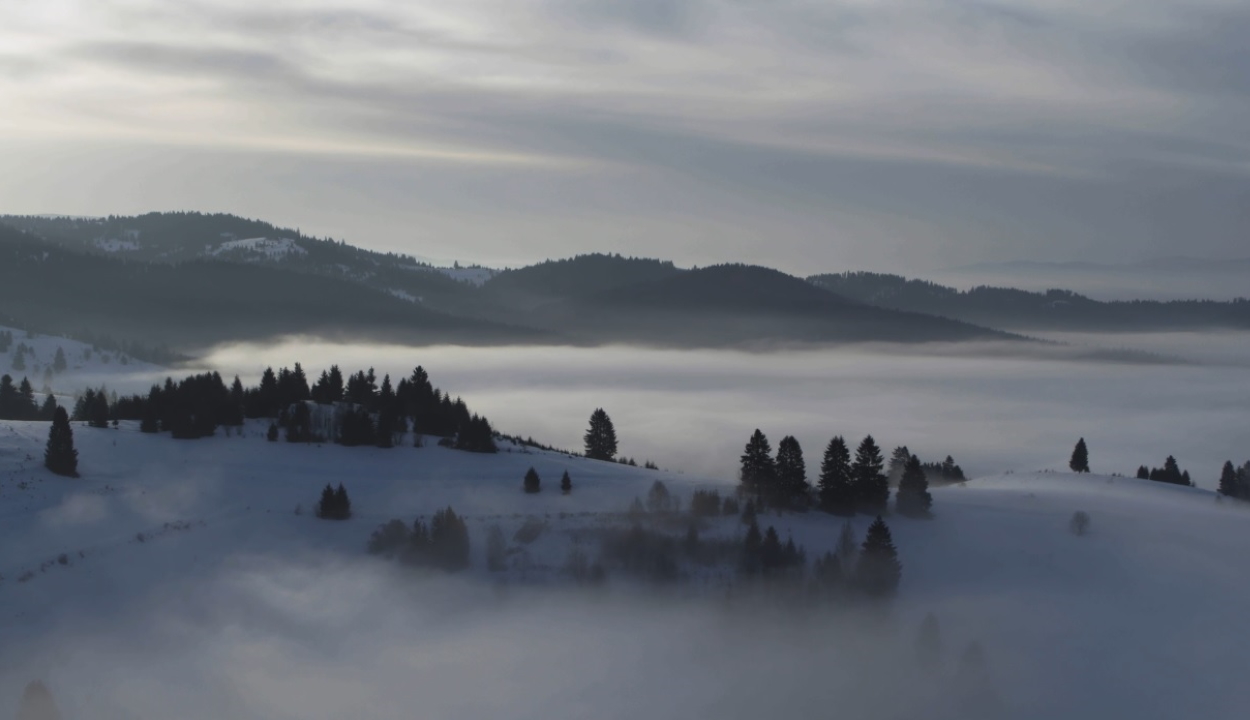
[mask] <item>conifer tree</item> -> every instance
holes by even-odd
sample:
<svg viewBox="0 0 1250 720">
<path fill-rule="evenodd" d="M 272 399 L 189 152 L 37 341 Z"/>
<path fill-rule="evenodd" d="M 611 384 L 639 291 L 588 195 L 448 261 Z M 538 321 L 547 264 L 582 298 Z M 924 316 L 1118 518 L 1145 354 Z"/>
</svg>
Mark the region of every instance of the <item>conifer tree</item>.
<svg viewBox="0 0 1250 720">
<path fill-rule="evenodd" d="M 524 476 L 523 487 L 525 493 L 534 494 L 541 492 L 541 478 L 533 467 L 530 467 Z"/>
<path fill-rule="evenodd" d="M 52 472 L 59 475 L 70 477 L 77 477 L 78 454 L 73 444 L 73 438 L 68 416 L 64 408 L 58 407 L 54 414 L 45 453 L 45 466 Z"/>
<path fill-rule="evenodd" d="M 918 457 L 912 456 L 905 466 L 899 482 L 896 498 L 896 508 L 900 514 L 910 517 L 929 517 L 932 503 L 932 497 L 928 490 L 928 481 Z"/>
<path fill-rule="evenodd" d="M 857 565 L 859 556 L 859 544 L 856 539 L 852 521 L 848 519 L 843 523 L 835 549 L 835 555 L 838 559 L 843 572 L 848 578 L 852 575 Z"/>
<path fill-rule="evenodd" d="M 1073 451 L 1069 464 L 1070 469 L 1074 472 L 1079 473 L 1090 473 L 1088 449 L 1082 436 L 1078 441 Z"/>
<path fill-rule="evenodd" d="M 597 408 L 590 417 L 589 427 L 584 437 L 586 458 L 611 461 L 617 453 L 617 439 L 613 424 L 606 412 L 601 408 Z"/>
<path fill-rule="evenodd" d="M 343 484 L 340 483 L 334 493 L 334 506 L 336 514 L 336 519 L 348 519 L 351 515 L 351 503 L 347 493 Z"/>
<path fill-rule="evenodd" d="M 783 564 L 783 549 L 776 531 L 773 526 L 769 526 L 764 534 L 760 549 L 760 568 L 763 573 L 769 574 L 781 568 Z"/>
<path fill-rule="evenodd" d="M 862 513 L 878 515 L 885 512 L 888 506 L 890 491 L 887 478 L 883 473 L 884 461 L 880 450 L 870 434 L 861 443 L 857 450 L 852 469 L 852 473 L 857 510 Z"/>
<path fill-rule="evenodd" d="M 743 493 L 754 498 L 757 505 L 761 504 L 770 495 L 776 479 L 776 470 L 771 451 L 771 447 L 766 437 L 760 430 L 756 429 L 745 447 L 741 457 L 740 486 Z"/>
<path fill-rule="evenodd" d="M 53 394 L 47 394 L 39 413 L 39 418 L 42 420 L 48 421 L 52 420 L 58 405 Z"/>
<path fill-rule="evenodd" d="M 905 446 L 900 446 L 895 448 L 890 457 L 887 468 L 886 474 L 891 485 L 896 485 L 901 479 L 907 464 L 911 457 L 909 449 Z"/>
<path fill-rule="evenodd" d="M 572 486 L 571 478 L 567 470 L 565 470 L 561 478 L 560 487 L 562 494 L 567 495 L 571 494 Z"/>
<path fill-rule="evenodd" d="M 777 497 L 772 501 L 781 507 L 805 507 L 809 498 L 811 488 L 807 481 L 805 463 L 801 446 L 794 436 L 785 436 L 779 444 L 775 463 L 777 476 L 776 491 Z"/>
<path fill-rule="evenodd" d="M 1150 479 L 1150 473 L 1149 469 L 1144 465 L 1138 467 L 1136 474 L 1136 479 Z"/>
<path fill-rule="evenodd" d="M 58 346 L 54 359 L 52 367 L 56 373 L 61 373 L 65 372 L 68 366 L 65 354 L 62 348 Z"/>
<path fill-rule="evenodd" d="M 32 420 L 36 418 L 38 414 L 38 405 L 35 399 L 33 387 L 27 378 L 23 377 L 18 389 L 18 419 L 28 420 Z"/>
<path fill-rule="evenodd" d="M 861 548 L 860 555 L 855 574 L 857 588 L 866 596 L 873 599 L 887 599 L 895 596 L 901 577 L 901 568 L 889 529 L 879 515 L 870 526 L 865 540 Z"/>
<path fill-rule="evenodd" d="M 1222 468 L 1218 486 L 1218 492 L 1229 497 L 1239 497 L 1239 486 L 1236 469 L 1231 461 L 1226 461 Z"/>
</svg>

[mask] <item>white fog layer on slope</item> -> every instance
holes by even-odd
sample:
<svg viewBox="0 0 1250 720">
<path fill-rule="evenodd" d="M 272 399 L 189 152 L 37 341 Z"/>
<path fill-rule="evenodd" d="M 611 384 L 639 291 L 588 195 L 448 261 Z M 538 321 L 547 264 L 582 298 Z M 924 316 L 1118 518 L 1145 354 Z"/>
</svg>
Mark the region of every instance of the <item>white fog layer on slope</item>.
<svg viewBox="0 0 1250 720">
<path fill-rule="evenodd" d="M 776 442 L 787 433 L 797 436 L 812 463 L 834 434 L 857 440 L 870 432 L 886 450 L 903 444 L 926 460 L 940 460 L 949 454 L 972 474 L 1065 467 L 1074 442 L 1083 435 L 1089 442 L 1095 472 L 1132 474 L 1139 465 L 1161 466 L 1168 453 L 1174 455 L 1202 487 L 1213 487 L 1222 463 L 1249 454 L 1244 420 L 1250 401 L 1246 366 L 1149 365 L 979 357 L 975 346 L 963 349 L 967 356 L 940 356 L 896 348 L 886 351 L 841 349 L 762 354 L 714 351 L 667 351 L 624 348 L 411 348 L 295 342 L 221 349 L 207 360 L 225 374 L 239 373 L 253 383 L 267 363 L 277 367 L 315 356 L 349 371 L 371 365 L 396 381 L 423 364 L 437 386 L 453 390 L 503 432 L 523 434 L 566 449 L 580 450 L 587 417 L 595 407 L 605 407 L 617 425 L 623 454 L 639 460 L 653 459 L 663 467 L 732 479 L 743 445 L 756 427 Z M 304 367 L 314 376 L 322 365 Z"/>
<path fill-rule="evenodd" d="M 960 717 L 938 702 L 941 682 L 916 677 L 911 644 L 921 617 L 932 610 L 941 620 L 947 672 L 967 643 L 978 640 L 986 649 L 995 686 L 1017 718 L 1237 718 L 1244 706 L 1239 676 L 1250 636 L 1243 619 L 1250 581 L 1242 570 L 1250 529 L 1245 508 L 1202 491 L 1122 478 L 1014 473 L 935 490 L 934 520 L 889 519 L 905 570 L 891 619 L 878 627 L 854 615 L 798 617 L 781 611 L 760 613 L 727 597 L 714 576 L 688 586 L 695 597 L 644 589 L 613 575 L 605 592 L 584 594 L 561 585 L 498 588 L 483 565 L 485 527 L 498 522 L 509 536 L 526 515 L 545 516 L 552 529 L 528 549 L 536 565 L 557 565 L 566 557 L 580 513 L 619 510 L 658 478 L 681 496 L 719 482 L 544 453 L 473 455 L 436 447 L 350 448 L 265 442 L 262 423 L 250 423 L 242 435 L 186 441 L 142 434 L 129 422 L 119 430 L 75 427 L 83 478 L 50 476 L 38 463 L 47 424 L 0 422 L 0 630 L 0 696 L 10 703 L 33 676 L 47 681 L 69 718 L 382 718 L 719 717 Z M 420 576 L 364 555 L 364 541 L 375 525 L 393 516 L 410 520 L 449 504 L 468 518 L 473 566 L 451 580 Z M 821 513 L 760 517 L 816 555 L 832 548 L 841 522 Z M 303 515 L 324 483 L 340 481 L 352 491 L 354 518 L 338 524 Z M 519 480 L 530 465 L 550 482 L 566 469 L 574 479 L 574 494 L 524 495 Z M 1066 530 L 1075 509 L 1092 515 L 1091 533 L 1078 539 Z M 742 525 L 733 517 L 716 520 L 710 534 L 741 536 Z M 68 564 L 42 564 L 66 552 Z M 854 520 L 861 538 L 869 518 Z"/>
</svg>

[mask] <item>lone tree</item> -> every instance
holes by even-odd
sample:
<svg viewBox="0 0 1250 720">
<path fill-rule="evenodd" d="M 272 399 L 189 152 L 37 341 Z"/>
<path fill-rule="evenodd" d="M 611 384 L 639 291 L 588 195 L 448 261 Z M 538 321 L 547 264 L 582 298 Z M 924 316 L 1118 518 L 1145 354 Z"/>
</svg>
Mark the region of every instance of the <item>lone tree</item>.
<svg viewBox="0 0 1250 720">
<path fill-rule="evenodd" d="M 771 447 L 765 435 L 757 428 L 745 447 L 741 457 L 740 488 L 747 495 L 755 498 L 758 506 L 770 494 L 776 480 L 776 468 L 771 453 Z"/>
<path fill-rule="evenodd" d="M 525 493 L 534 494 L 541 492 L 541 478 L 532 466 L 525 474 L 523 482 L 523 489 Z"/>
<path fill-rule="evenodd" d="M 887 476 L 883 473 L 884 460 L 880 449 L 870 434 L 861 443 L 857 450 L 852 470 L 854 481 L 854 487 L 858 510 L 863 513 L 880 515 L 886 511 L 888 505 L 890 490 Z"/>
<path fill-rule="evenodd" d="M 560 487 L 562 494 L 567 495 L 571 494 L 572 486 L 571 478 L 567 470 L 565 470 L 561 478 Z"/>
<path fill-rule="evenodd" d="M 905 465 L 900 479 L 896 496 L 896 508 L 900 514 L 910 517 L 929 517 L 932 503 L 932 497 L 928 490 L 928 480 L 918 457 L 913 455 Z"/>
<path fill-rule="evenodd" d="M 855 576 L 858 589 L 868 597 L 874 599 L 887 599 L 895 596 L 901 577 L 901 564 L 897 558 L 897 551 L 893 544 L 890 530 L 881 517 L 877 516 L 874 522 L 869 526 L 866 538 L 862 546 Z"/>
<path fill-rule="evenodd" d="M 841 436 L 835 436 L 828 445 L 822 461 L 820 478 L 818 483 L 819 505 L 823 511 L 837 515 L 850 516 L 855 514 L 855 501 L 851 470 L 850 450 Z"/>
<path fill-rule="evenodd" d="M 1088 450 L 1085 441 L 1082 436 L 1078 441 L 1073 451 L 1069 464 L 1070 469 L 1074 472 L 1081 473 L 1090 473 Z"/>
<path fill-rule="evenodd" d="M 52 472 L 59 475 L 70 477 L 77 477 L 78 453 L 74 447 L 72 430 L 70 426 L 68 415 L 63 407 L 57 407 L 54 414 L 45 453 L 45 466 Z"/>
<path fill-rule="evenodd" d="M 598 408 L 591 415 L 588 429 L 584 437 L 586 458 L 611 461 L 617 452 L 617 438 L 612 421 L 602 408 Z"/>
</svg>

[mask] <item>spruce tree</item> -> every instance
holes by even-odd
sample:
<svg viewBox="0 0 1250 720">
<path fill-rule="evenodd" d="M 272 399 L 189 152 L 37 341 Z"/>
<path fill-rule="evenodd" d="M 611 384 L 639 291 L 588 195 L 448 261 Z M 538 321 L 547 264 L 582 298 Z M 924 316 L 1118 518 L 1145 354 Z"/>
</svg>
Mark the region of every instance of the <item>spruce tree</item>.
<svg viewBox="0 0 1250 720">
<path fill-rule="evenodd" d="M 351 503 L 347 493 L 343 484 L 340 483 L 334 493 L 334 506 L 336 519 L 348 519 L 351 515 Z"/>
<path fill-rule="evenodd" d="M 860 513 L 880 515 L 885 512 L 888 506 L 890 491 L 887 477 L 883 474 L 884 460 L 880 450 L 870 434 L 861 443 L 857 450 L 852 469 L 852 474 L 857 508 Z"/>
<path fill-rule="evenodd" d="M 541 492 L 541 478 L 533 467 L 530 467 L 524 476 L 523 485 L 523 489 L 525 493 L 534 494 Z"/>
<path fill-rule="evenodd" d="M 61 373 L 65 372 L 68 366 L 65 354 L 62 348 L 58 346 L 54 359 L 53 366 L 53 370 L 57 373 Z"/>
<path fill-rule="evenodd" d="M 810 487 L 807 481 L 805 463 L 800 443 L 792 436 L 785 436 L 779 444 L 775 462 L 777 477 L 775 503 L 783 507 L 805 507 L 810 496 Z"/>
<path fill-rule="evenodd" d="M 1231 461 L 1226 461 L 1222 468 L 1221 475 L 1218 486 L 1218 492 L 1229 497 L 1239 497 L 1240 491 L 1236 469 Z"/>
<path fill-rule="evenodd" d="M 1150 479 L 1150 471 L 1146 466 L 1142 465 L 1138 469 L 1136 473 L 1136 478 L 1145 480 Z"/>
<path fill-rule="evenodd" d="M 617 437 L 611 420 L 605 411 L 601 408 L 597 408 L 590 417 L 589 427 L 584 437 L 586 458 L 611 461 L 617 453 Z"/>
<path fill-rule="evenodd" d="M 49 421 L 53 419 L 58 405 L 53 394 L 47 394 L 39 413 L 39 419 Z"/>
<path fill-rule="evenodd" d="M 12 377 L 5 373 L 0 379 L 0 419 L 19 419 L 19 397 L 17 389 L 14 385 Z"/>
<path fill-rule="evenodd" d="M 68 416 L 64 408 L 58 407 L 54 414 L 45 453 L 45 466 L 52 472 L 59 475 L 70 477 L 77 477 L 78 454 L 73 444 L 73 437 Z"/>
<path fill-rule="evenodd" d="M 565 470 L 561 478 L 560 487 L 562 494 L 567 495 L 571 494 L 572 486 L 571 478 L 567 470 Z"/>
<path fill-rule="evenodd" d="M 907 463 L 911 459 L 911 454 L 909 450 L 906 446 L 900 446 L 895 448 L 890 457 L 887 468 L 886 474 L 891 485 L 897 485 L 900 481 L 905 470 Z"/>
<path fill-rule="evenodd" d="M 860 555 L 855 574 L 857 588 L 866 596 L 873 599 L 887 599 L 895 596 L 901 577 L 901 568 L 889 529 L 881 517 L 877 516 L 874 522 L 869 526 L 866 538 L 861 548 Z"/>
<path fill-rule="evenodd" d="M 758 506 L 771 494 L 776 480 L 776 470 L 768 440 L 760 430 L 756 429 L 745 447 L 741 457 L 740 486 L 743 493 L 754 498 Z"/>
<path fill-rule="evenodd" d="M 929 517 L 932 503 L 932 497 L 928 490 L 928 480 L 918 457 L 912 456 L 905 466 L 899 482 L 896 498 L 896 508 L 900 514 L 910 517 Z"/>
<path fill-rule="evenodd" d="M 1088 449 L 1082 436 L 1078 441 L 1073 451 L 1069 464 L 1070 469 L 1074 472 L 1079 473 L 1090 473 Z"/>
</svg>

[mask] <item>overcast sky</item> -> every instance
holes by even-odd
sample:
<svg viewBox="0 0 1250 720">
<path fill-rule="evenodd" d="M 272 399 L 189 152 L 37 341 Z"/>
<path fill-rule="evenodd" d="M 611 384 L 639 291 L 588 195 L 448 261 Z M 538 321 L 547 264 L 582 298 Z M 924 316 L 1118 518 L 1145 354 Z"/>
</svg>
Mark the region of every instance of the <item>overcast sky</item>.
<svg viewBox="0 0 1250 720">
<path fill-rule="evenodd" d="M 183 209 L 233 212 L 368 246 L 441 259 L 506 264 L 601 250 L 670 258 L 686 265 L 745 259 L 800 273 L 865 268 L 911 271 L 1012 259 L 1128 261 L 1173 254 L 1225 257 L 1250 255 L 1250 7 L 1244 0 L 1000 0 L 457 0 L 451 3 L 398 0 L 4 0 L 0 30 L 0 212 L 101 214 Z"/>
</svg>

